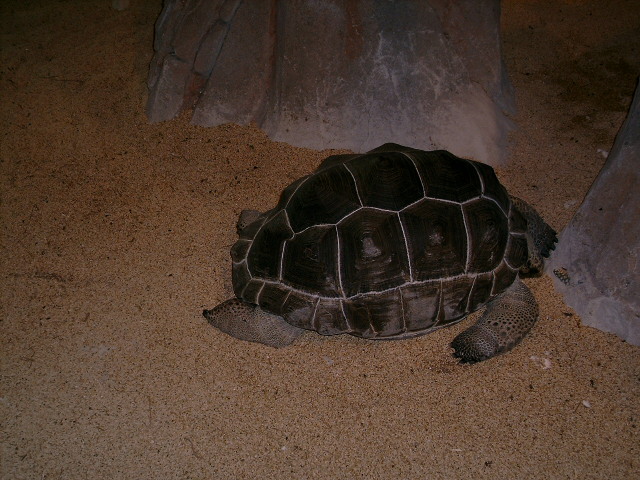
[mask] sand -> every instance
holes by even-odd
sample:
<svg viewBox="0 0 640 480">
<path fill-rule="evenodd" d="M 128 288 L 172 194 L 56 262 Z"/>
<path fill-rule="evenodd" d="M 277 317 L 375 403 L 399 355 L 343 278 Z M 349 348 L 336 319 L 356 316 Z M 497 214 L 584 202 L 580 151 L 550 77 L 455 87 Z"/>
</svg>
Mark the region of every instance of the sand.
<svg viewBox="0 0 640 480">
<path fill-rule="evenodd" d="M 326 154 L 271 141 L 252 126 L 193 127 L 185 118 L 150 126 L 143 115 L 154 21 L 162 6 L 159 0 L 134 2 L 122 13 L 109 8 L 110 1 L 4 1 L 0 7 L 2 50 L 0 69 L 1 130 L 2 452 L 2 479 L 419 479 L 483 478 L 492 479 L 633 479 L 639 473 L 640 351 L 614 336 L 580 325 L 580 320 L 561 300 L 548 277 L 526 281 L 540 301 L 541 318 L 530 335 L 511 353 L 477 365 L 461 367 L 450 355 L 449 341 L 469 322 L 404 342 L 370 342 L 346 336 L 328 338 L 308 333 L 292 347 L 279 350 L 234 340 L 211 328 L 200 313 L 230 295 L 229 247 L 234 241 L 234 223 L 241 208 L 266 209 L 275 203 L 282 186 L 313 169 Z M 511 165 L 497 173 L 512 192 L 529 200 L 558 231 L 571 218 L 598 172 L 624 118 L 640 67 L 640 8 L 637 2 L 574 1 L 508 1 L 503 8 L 505 59 L 517 93 L 519 129 L 511 136 Z"/>
</svg>

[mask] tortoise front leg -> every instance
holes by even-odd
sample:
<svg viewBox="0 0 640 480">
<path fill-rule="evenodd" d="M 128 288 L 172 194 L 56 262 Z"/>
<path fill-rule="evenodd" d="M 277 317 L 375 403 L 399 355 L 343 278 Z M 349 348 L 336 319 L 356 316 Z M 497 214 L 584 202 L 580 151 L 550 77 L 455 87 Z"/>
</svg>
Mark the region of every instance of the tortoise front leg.
<svg viewBox="0 0 640 480">
<path fill-rule="evenodd" d="M 255 305 L 244 302 L 235 297 L 222 303 L 210 310 L 204 310 L 203 314 L 210 324 L 227 334 L 236 338 L 252 342 L 260 343 L 274 347 L 283 347 L 289 345 L 301 335 L 304 330 L 291 325 L 281 317 L 265 312 Z"/>
<path fill-rule="evenodd" d="M 505 291 L 488 304 L 485 311 L 476 324 L 464 331 L 455 338 L 451 345 L 455 350 L 454 355 L 464 363 L 475 363 L 492 357 L 510 350 L 525 337 L 537 320 L 539 311 L 535 298 L 527 286 L 518 279 Z"/>
</svg>

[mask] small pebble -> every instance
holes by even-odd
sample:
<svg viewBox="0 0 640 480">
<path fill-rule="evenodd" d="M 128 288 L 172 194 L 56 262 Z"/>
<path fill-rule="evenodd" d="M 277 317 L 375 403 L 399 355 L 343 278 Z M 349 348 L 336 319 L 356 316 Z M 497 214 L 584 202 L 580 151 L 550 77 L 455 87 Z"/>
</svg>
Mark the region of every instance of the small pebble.
<svg viewBox="0 0 640 480">
<path fill-rule="evenodd" d="M 531 356 L 530 359 L 531 360 L 539 364 L 542 368 L 543 369 L 550 369 L 552 365 L 551 360 L 547 358 L 543 357 L 535 356 Z"/>
<path fill-rule="evenodd" d="M 323 356 L 323 358 L 327 364 L 328 365 L 332 365 L 334 364 L 334 360 L 327 356 Z"/>
</svg>

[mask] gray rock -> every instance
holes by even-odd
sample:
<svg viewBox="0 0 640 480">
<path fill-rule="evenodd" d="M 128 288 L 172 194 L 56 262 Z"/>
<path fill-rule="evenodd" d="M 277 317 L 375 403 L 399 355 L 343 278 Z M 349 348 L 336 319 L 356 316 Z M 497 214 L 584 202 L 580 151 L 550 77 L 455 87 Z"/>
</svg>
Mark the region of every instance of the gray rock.
<svg viewBox="0 0 640 480">
<path fill-rule="evenodd" d="M 628 116 L 619 132 L 605 164 L 574 217 L 560 235 L 558 246 L 548 264 L 548 270 L 557 272 L 554 277 L 557 289 L 563 293 L 566 303 L 580 315 L 584 324 L 615 334 L 634 345 L 640 345 L 640 108 L 640 88 L 637 88 Z M 564 281 L 558 280 L 557 275 L 564 277 Z"/>
<path fill-rule="evenodd" d="M 474 158 L 494 165 L 503 160 L 510 121 L 506 115 L 514 111 L 513 96 L 501 58 L 499 31 L 500 4 L 498 0 L 415 0 L 398 4 L 384 0 L 342 1 L 241 2 L 236 0 L 167 1 L 156 25 L 155 55 L 150 69 L 147 114 L 151 121 L 169 120 L 185 109 L 193 109 L 192 122 L 208 127 L 229 122 L 244 124 L 254 122 L 276 140 L 313 148 L 346 148 L 361 152 L 387 141 L 426 149 L 445 148 L 460 156 Z"/>
</svg>

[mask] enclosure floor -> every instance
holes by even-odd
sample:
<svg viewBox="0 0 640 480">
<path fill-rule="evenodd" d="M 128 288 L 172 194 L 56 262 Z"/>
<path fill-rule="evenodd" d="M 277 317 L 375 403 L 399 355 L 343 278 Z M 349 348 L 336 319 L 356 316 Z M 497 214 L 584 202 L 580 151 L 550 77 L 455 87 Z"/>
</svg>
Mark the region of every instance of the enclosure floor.
<svg viewBox="0 0 640 480">
<path fill-rule="evenodd" d="M 189 125 L 185 118 L 150 126 L 144 116 L 147 68 L 152 54 L 153 25 L 162 1 L 135 1 L 124 13 L 109 9 L 110 1 L 3 1 L 0 6 L 1 196 L 1 257 L 2 479 L 485 479 L 626 479 L 640 469 L 640 351 L 614 336 L 580 325 L 580 320 L 562 301 L 549 278 L 526 281 L 540 302 L 541 318 L 529 337 L 511 353 L 474 366 L 460 366 L 452 359 L 449 342 L 469 322 L 403 342 L 371 342 L 345 336 L 328 338 L 309 333 L 291 347 L 279 350 L 231 339 L 208 325 L 200 313 L 231 295 L 229 248 L 235 240 L 235 221 L 242 208 L 268 209 L 286 184 L 314 169 L 329 152 L 310 151 L 271 141 L 257 128 L 230 125 L 206 129 Z M 519 110 L 511 150 L 512 165 L 497 172 L 511 191 L 531 202 L 558 231 L 569 221 L 598 172 L 624 118 L 640 67 L 640 2 L 572 1 L 507 1 L 502 10 L 505 57 L 517 95 Z"/>
</svg>

